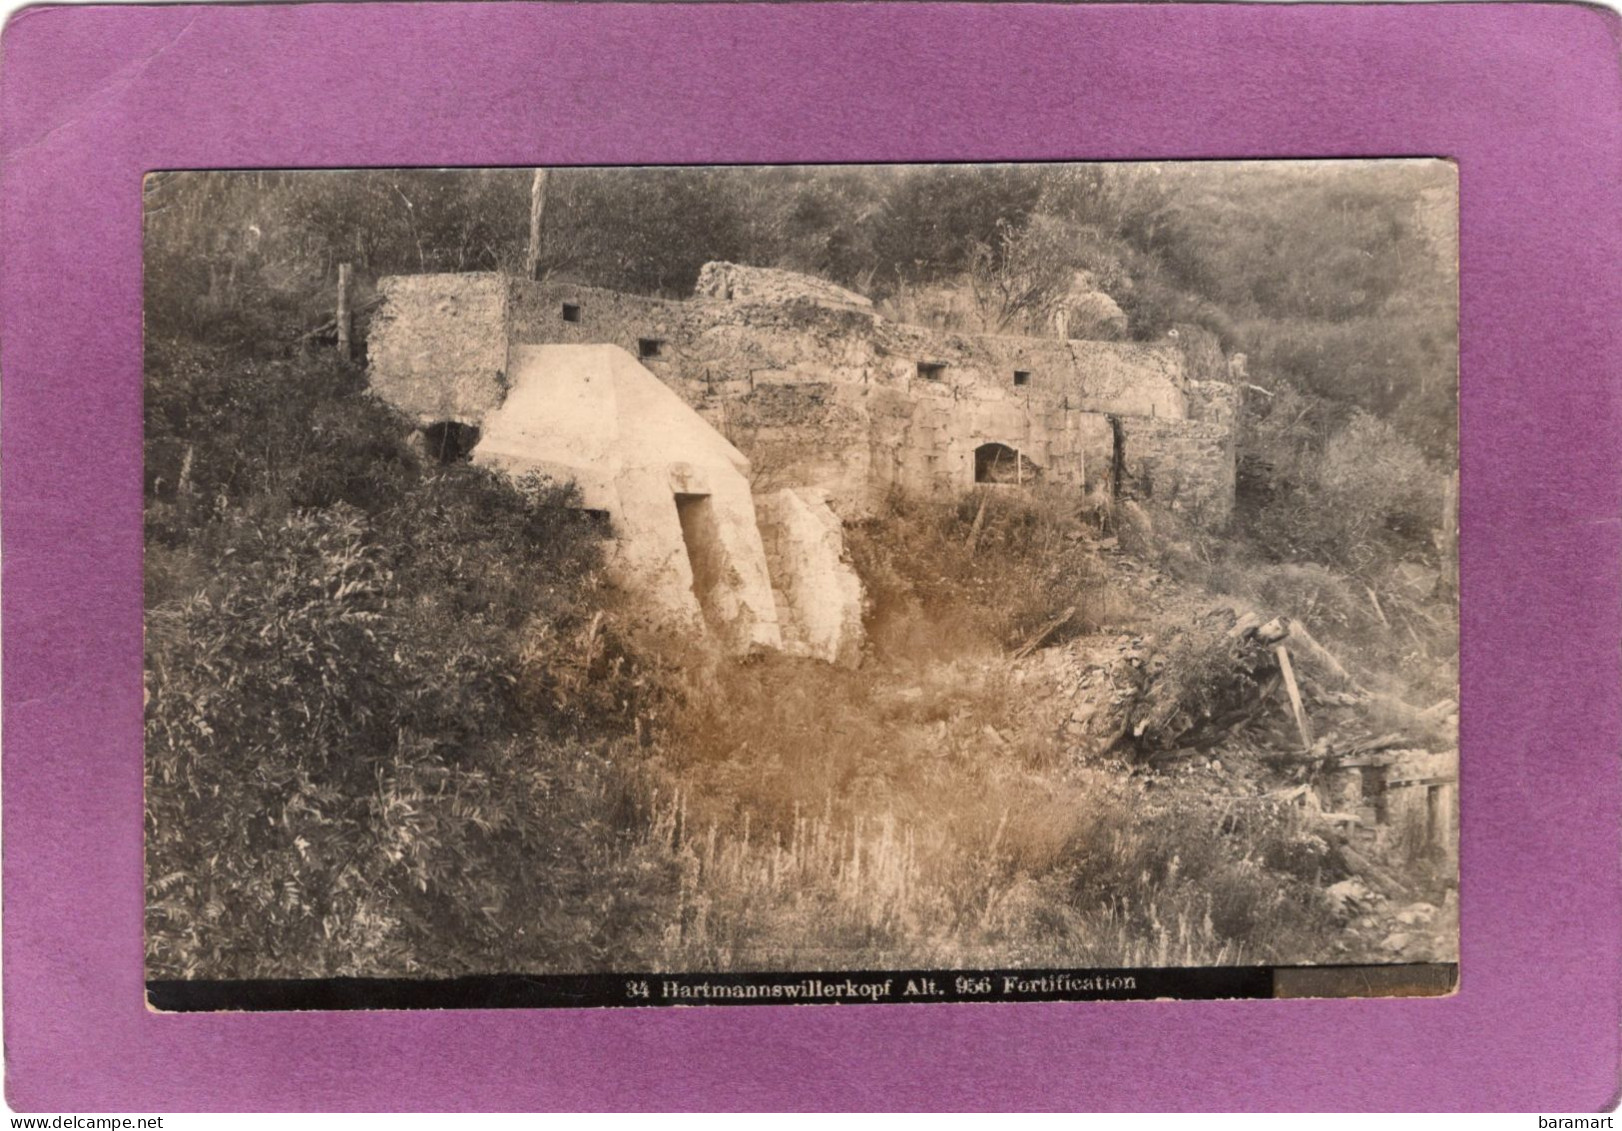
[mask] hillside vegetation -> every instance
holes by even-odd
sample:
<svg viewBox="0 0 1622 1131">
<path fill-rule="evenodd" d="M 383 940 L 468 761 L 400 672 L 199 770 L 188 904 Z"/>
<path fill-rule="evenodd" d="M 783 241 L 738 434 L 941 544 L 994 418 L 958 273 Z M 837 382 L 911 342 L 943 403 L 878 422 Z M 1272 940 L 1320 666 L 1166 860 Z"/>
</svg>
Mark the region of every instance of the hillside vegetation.
<svg viewBox="0 0 1622 1131">
<path fill-rule="evenodd" d="M 1222 711 L 1237 657 L 1203 618 L 1213 603 L 1299 617 L 1375 692 L 1422 707 L 1456 689 L 1456 629 L 1436 534 L 1452 437 L 1451 285 L 1423 253 L 1426 178 L 1267 176 L 1216 192 L 1167 167 L 1065 170 L 920 170 L 892 179 L 857 170 L 556 172 L 550 191 L 546 269 L 603 285 L 681 294 L 704 259 L 723 258 L 811 269 L 894 302 L 927 285 L 974 293 L 975 272 L 1028 277 L 1033 300 L 1083 269 L 1121 298 L 1135 336 L 1196 320 L 1251 353 L 1250 377 L 1273 395 L 1250 397 L 1235 531 L 1216 539 L 1171 514 L 1037 495 L 1020 503 L 904 499 L 846 536 L 870 597 L 868 654 L 859 672 L 779 656 L 733 664 L 669 639 L 604 577 L 602 533 L 562 483 L 508 481 L 471 466 L 426 460 L 407 443 L 408 423 L 366 395 L 364 370 L 300 340 L 329 313 L 335 263 L 355 261 L 365 282 L 389 271 L 510 269 L 523 249 L 528 172 L 161 175 L 148 181 L 146 480 L 148 959 L 151 976 L 225 978 L 587 970 L 1325 961 L 1360 955 L 1328 890 L 1359 867 L 1279 791 L 1300 776 L 1268 762 L 1289 714 L 1277 701 L 1215 745 L 1194 748 L 1186 737 Z M 1110 730 L 1151 682 L 1177 709 L 1129 741 Z M 1097 720 L 1067 729 L 1048 706 L 1104 683 Z M 1441 907 L 1449 877 L 1439 861 L 1422 862 L 1413 893 Z"/>
</svg>

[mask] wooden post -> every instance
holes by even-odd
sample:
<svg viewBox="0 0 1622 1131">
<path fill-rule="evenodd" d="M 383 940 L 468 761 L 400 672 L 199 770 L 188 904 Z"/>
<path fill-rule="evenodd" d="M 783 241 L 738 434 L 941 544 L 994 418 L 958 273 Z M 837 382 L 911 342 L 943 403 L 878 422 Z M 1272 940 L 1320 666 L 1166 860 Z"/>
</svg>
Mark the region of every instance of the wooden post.
<svg viewBox="0 0 1622 1131">
<path fill-rule="evenodd" d="M 538 168 L 534 172 L 531 189 L 529 236 L 525 262 L 525 277 L 532 280 L 538 278 L 542 251 L 543 219 L 547 180 L 547 170 Z"/>
<path fill-rule="evenodd" d="M 1458 847 L 1454 813 L 1457 799 L 1456 795 L 1457 783 L 1446 783 L 1437 787 L 1438 796 L 1437 823 L 1434 827 L 1437 844 L 1441 849 L 1446 860 L 1451 865 L 1456 865 Z"/>
<path fill-rule="evenodd" d="M 1371 763 L 1363 768 L 1365 776 L 1365 791 L 1372 799 L 1376 824 L 1382 826 L 1390 824 L 1390 800 L 1387 784 L 1389 773 L 1389 767 L 1383 764 Z"/>
<path fill-rule="evenodd" d="M 1308 751 L 1312 749 L 1314 741 L 1286 647 L 1282 643 L 1275 646 L 1275 651 L 1294 717 L 1303 742 L 1303 748 Z"/>
<path fill-rule="evenodd" d="M 352 357 L 351 326 L 352 320 L 349 292 L 352 266 L 348 263 L 340 263 L 338 273 L 336 323 L 337 347 L 340 357 L 349 361 Z"/>
</svg>

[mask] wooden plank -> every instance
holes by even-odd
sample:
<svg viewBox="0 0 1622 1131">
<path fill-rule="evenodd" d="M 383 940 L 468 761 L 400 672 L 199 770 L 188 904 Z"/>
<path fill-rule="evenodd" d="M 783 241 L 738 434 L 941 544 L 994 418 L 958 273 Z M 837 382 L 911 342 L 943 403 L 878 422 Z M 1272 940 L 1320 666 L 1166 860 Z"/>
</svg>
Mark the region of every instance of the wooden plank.
<svg viewBox="0 0 1622 1131">
<path fill-rule="evenodd" d="M 1069 606 L 1061 615 L 1050 622 L 1029 639 L 1013 653 L 1013 659 L 1019 659 L 1031 653 L 1056 631 L 1070 620 L 1076 614 L 1077 606 Z"/>
<path fill-rule="evenodd" d="M 1297 620 L 1291 622 L 1290 640 L 1319 666 L 1324 668 L 1345 684 L 1358 691 L 1362 690 L 1354 679 L 1340 661 L 1317 641 L 1308 630 L 1304 623 Z"/>
<path fill-rule="evenodd" d="M 1282 643 L 1275 646 L 1275 652 L 1294 716 L 1303 744 L 1304 750 L 1310 751 L 1314 744 L 1312 732 L 1304 708 L 1287 648 Z"/>
</svg>

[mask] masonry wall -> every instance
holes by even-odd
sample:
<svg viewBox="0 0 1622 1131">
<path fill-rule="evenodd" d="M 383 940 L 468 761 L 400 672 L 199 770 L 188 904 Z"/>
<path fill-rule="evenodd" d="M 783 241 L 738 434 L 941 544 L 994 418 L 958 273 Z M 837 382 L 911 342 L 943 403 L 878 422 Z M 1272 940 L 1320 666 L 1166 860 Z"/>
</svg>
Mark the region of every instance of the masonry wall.
<svg viewBox="0 0 1622 1131">
<path fill-rule="evenodd" d="M 812 484 L 827 488 L 837 509 L 847 515 L 872 510 L 891 489 L 928 492 L 969 488 L 974 483 L 974 449 L 987 442 L 1006 443 L 1040 467 L 1044 478 L 1083 487 L 1092 472 L 1109 470 L 1112 439 L 1103 414 L 1132 414 L 1177 421 L 1185 416 L 1184 350 L 1176 341 L 1148 344 L 962 335 L 888 322 L 863 309 L 790 298 L 768 304 L 708 298 L 674 302 L 570 285 L 517 283 L 510 298 L 513 341 L 613 342 L 637 353 L 643 342 L 657 342 L 657 355 L 640 359 L 751 458 L 757 491 Z"/>
<path fill-rule="evenodd" d="M 1232 430 L 1237 419 L 1237 391 L 1223 381 L 1190 378 L 1221 369 L 1222 354 L 1211 335 L 1190 326 L 1155 344 L 959 334 L 890 322 L 859 306 L 833 304 L 771 290 L 772 302 L 706 297 L 672 301 L 561 283 L 536 283 L 490 275 L 438 275 L 384 279 L 385 304 L 372 330 L 373 386 L 426 423 L 440 418 L 476 422 L 503 396 L 507 350 L 526 344 L 613 344 L 626 349 L 749 458 L 755 492 L 814 485 L 828 490 L 832 506 L 847 519 L 875 510 L 890 490 L 936 493 L 972 487 L 975 449 L 991 441 L 1018 450 L 1050 482 L 1108 487 L 1114 458 L 1113 417 L 1129 433 L 1127 493 L 1151 493 L 1224 520 L 1232 505 Z"/>
<path fill-rule="evenodd" d="M 472 425 L 501 403 L 506 391 L 509 289 L 505 279 L 495 274 L 433 274 L 385 277 L 378 284 L 384 301 L 372 320 L 367 341 L 372 387 L 380 396 L 425 424 L 450 420 Z"/>
<path fill-rule="evenodd" d="M 1242 391 L 1239 386 L 1223 381 L 1203 380 L 1188 382 L 1187 413 L 1189 419 L 1216 423 L 1233 429 L 1239 426 Z"/>
<path fill-rule="evenodd" d="M 1231 428 L 1211 421 L 1167 421 L 1148 418 L 1121 418 L 1125 477 L 1121 490 L 1125 496 L 1149 501 L 1182 513 L 1204 526 L 1221 526 L 1229 520 L 1234 506 L 1235 461 Z"/>
</svg>

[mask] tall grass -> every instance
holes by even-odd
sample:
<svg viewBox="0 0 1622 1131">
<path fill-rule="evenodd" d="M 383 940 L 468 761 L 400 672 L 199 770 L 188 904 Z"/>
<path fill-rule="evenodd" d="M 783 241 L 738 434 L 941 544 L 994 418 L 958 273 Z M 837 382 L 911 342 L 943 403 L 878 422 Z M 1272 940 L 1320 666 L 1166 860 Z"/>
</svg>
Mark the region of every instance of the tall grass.
<svg viewBox="0 0 1622 1131">
<path fill-rule="evenodd" d="M 1070 765 L 1040 717 L 1016 690 L 1005 660 L 935 664 L 922 681 L 909 666 L 851 671 L 787 660 L 717 668 L 682 708 L 659 756 L 643 768 L 658 800 L 648 811 L 640 850 L 669 863 L 680 878 L 652 964 L 664 969 L 772 969 L 1056 964 L 1208 964 L 1320 957 L 1328 940 L 1316 892 L 1324 874 L 1335 874 L 1327 848 L 1284 812 L 1255 804 L 1220 809 L 1204 803 L 1203 785 L 1155 795 L 1116 769 Z"/>
</svg>

